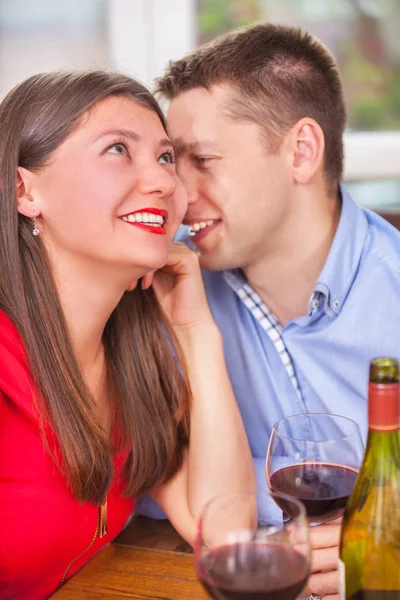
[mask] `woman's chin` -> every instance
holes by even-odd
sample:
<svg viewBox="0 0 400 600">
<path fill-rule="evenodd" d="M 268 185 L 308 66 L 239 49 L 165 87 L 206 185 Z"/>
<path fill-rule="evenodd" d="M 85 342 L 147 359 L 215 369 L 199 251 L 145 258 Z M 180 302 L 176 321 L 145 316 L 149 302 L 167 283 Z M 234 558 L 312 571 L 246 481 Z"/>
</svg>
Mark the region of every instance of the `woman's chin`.
<svg viewBox="0 0 400 600">
<path fill-rule="evenodd" d="M 152 255 L 144 257 L 143 262 L 139 263 L 139 262 L 134 263 L 135 267 L 137 267 L 138 271 L 140 270 L 141 274 L 140 276 L 142 277 L 148 273 L 161 269 L 167 263 L 169 251 L 169 248 L 166 248 L 165 251 L 155 253 Z"/>
</svg>

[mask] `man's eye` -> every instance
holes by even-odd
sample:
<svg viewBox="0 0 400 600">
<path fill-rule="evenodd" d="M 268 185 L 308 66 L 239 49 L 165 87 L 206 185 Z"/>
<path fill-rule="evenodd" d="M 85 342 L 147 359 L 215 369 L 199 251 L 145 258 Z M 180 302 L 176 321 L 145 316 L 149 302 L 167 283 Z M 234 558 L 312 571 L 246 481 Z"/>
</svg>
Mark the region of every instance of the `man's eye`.
<svg viewBox="0 0 400 600">
<path fill-rule="evenodd" d="M 205 167 L 207 163 L 211 160 L 209 157 L 201 156 L 195 156 L 194 159 L 197 166 L 201 167 Z"/>
<path fill-rule="evenodd" d="M 122 143 L 116 143 L 107 148 L 107 152 L 122 155 L 128 156 L 129 154 L 126 146 Z"/>
<path fill-rule="evenodd" d="M 166 151 L 168 152 L 164 152 L 159 158 L 159 162 L 162 164 L 175 164 L 175 157 L 172 151 Z"/>
</svg>

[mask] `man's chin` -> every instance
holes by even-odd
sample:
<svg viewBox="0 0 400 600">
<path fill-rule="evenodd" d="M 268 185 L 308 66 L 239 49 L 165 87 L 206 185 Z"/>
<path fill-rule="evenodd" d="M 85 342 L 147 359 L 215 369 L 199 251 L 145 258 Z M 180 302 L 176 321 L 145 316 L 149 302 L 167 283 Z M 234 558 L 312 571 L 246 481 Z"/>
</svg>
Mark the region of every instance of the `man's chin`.
<svg viewBox="0 0 400 600">
<path fill-rule="evenodd" d="M 230 261 L 225 258 L 221 256 L 216 252 L 202 252 L 196 249 L 198 255 L 201 268 L 205 270 L 214 271 L 222 271 L 231 269 L 235 268 Z"/>
</svg>

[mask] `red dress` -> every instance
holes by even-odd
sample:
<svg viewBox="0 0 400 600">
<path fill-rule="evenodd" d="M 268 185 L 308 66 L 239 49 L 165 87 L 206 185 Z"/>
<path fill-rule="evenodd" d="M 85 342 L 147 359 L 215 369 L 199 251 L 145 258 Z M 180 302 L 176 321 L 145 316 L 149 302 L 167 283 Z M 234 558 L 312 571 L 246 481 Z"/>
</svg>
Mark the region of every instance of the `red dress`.
<svg viewBox="0 0 400 600">
<path fill-rule="evenodd" d="M 122 497 L 122 483 L 116 478 L 106 500 L 108 516 L 107 533 L 101 540 L 98 531 L 99 509 L 87 503 L 81 504 L 76 501 L 69 490 L 66 480 L 59 472 L 50 456 L 45 452 L 39 431 L 37 419 L 33 413 L 31 384 L 26 355 L 22 341 L 12 322 L 0 310 L 0 598 L 18 600 L 43 600 L 56 591 L 64 576 L 66 580 L 100 549 L 111 541 L 123 528 L 133 511 L 135 501 Z M 120 454 L 116 459 L 116 473 L 122 462 L 123 458 Z"/>
</svg>

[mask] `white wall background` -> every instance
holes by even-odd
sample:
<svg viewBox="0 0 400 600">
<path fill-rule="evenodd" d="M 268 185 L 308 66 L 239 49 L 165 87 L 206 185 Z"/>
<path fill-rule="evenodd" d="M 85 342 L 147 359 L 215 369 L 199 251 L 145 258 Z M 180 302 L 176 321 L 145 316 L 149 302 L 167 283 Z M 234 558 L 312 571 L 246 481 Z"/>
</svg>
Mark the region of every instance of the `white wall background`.
<svg viewBox="0 0 400 600">
<path fill-rule="evenodd" d="M 109 16 L 109 30 L 110 56 L 113 63 L 117 68 L 134 76 L 149 86 L 153 83 L 154 78 L 162 73 L 169 60 L 177 59 L 196 46 L 196 9 L 195 0 L 109 0 L 108 6 Z"/>
<path fill-rule="evenodd" d="M 178 58 L 196 46 L 196 0 L 0 0 L 0 97 L 4 96 L 18 82 L 37 72 L 65 68 L 116 68 L 132 75 L 150 87 L 156 75 L 160 75 L 169 60 Z"/>
</svg>

